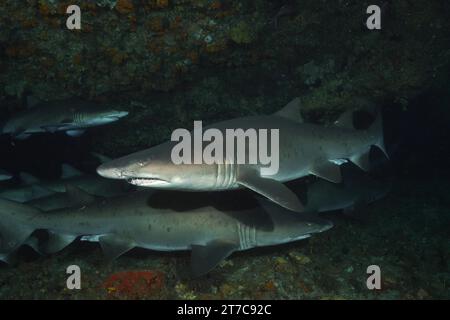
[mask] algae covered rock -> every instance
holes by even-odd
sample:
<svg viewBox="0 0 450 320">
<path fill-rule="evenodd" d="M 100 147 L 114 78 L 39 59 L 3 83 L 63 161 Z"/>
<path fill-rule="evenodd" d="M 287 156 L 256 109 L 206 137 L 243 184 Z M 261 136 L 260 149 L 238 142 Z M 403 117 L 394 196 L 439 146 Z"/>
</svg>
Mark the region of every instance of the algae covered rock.
<svg viewBox="0 0 450 320">
<path fill-rule="evenodd" d="M 249 22 L 241 21 L 234 26 L 230 29 L 229 34 L 230 37 L 235 43 L 240 44 L 247 44 L 251 43 L 255 41 L 257 37 L 257 35 L 255 31 L 255 28 L 248 23 Z"/>
</svg>

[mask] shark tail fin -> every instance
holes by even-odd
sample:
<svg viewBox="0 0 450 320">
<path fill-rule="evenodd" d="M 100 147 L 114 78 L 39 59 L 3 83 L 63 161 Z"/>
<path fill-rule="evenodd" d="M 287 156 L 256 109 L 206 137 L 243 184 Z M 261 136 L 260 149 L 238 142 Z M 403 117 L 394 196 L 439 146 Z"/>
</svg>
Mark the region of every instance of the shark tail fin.
<svg viewBox="0 0 450 320">
<path fill-rule="evenodd" d="M 389 158 L 384 144 L 383 123 L 381 111 L 379 109 L 375 110 L 375 119 L 371 126 L 368 128 L 370 136 L 374 137 L 373 144 L 374 145 L 378 147 L 384 153 L 387 158 Z"/>
<path fill-rule="evenodd" d="M 24 244 L 35 228 L 30 222 L 31 219 L 41 212 L 39 210 L 27 205 L 4 199 L 0 199 L 0 254 L 8 254 L 14 251 Z"/>
</svg>

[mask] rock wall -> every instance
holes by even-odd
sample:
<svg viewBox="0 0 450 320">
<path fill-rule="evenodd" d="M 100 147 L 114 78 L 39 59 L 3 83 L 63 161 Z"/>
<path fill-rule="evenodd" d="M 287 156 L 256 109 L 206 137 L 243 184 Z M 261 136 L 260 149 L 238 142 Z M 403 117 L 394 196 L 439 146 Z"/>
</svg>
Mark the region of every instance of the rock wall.
<svg viewBox="0 0 450 320">
<path fill-rule="evenodd" d="M 160 141 L 173 128 L 181 125 L 192 126 L 192 119 L 217 120 L 240 115 L 275 111 L 295 96 L 302 96 L 305 114 L 319 121 L 330 120 L 344 109 L 359 106 L 362 100 L 381 102 L 388 100 L 406 108 L 409 100 L 435 83 L 445 73 L 450 57 L 449 43 L 450 5 L 445 0 L 425 1 L 382 1 L 382 30 L 368 30 L 365 25 L 367 17 L 366 9 L 372 2 L 355 0 L 339 1 L 309 0 L 286 1 L 250 0 L 120 0 L 78 1 L 82 14 L 82 29 L 71 31 L 66 28 L 66 8 L 77 1 L 37 0 L 20 0 L 0 2 L 0 106 L 3 117 L 21 107 L 18 99 L 26 93 L 43 100 L 48 100 L 78 96 L 110 103 L 120 103 L 134 114 L 121 125 L 123 143 L 115 139 L 126 151 Z M 104 133 L 100 131 L 95 137 L 105 145 Z"/>
</svg>

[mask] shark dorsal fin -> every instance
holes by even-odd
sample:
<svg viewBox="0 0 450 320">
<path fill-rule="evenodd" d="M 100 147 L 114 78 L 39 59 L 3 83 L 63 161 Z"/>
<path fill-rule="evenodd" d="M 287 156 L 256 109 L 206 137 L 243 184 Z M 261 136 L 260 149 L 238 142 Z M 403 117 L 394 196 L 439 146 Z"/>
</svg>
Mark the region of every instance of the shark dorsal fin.
<svg viewBox="0 0 450 320">
<path fill-rule="evenodd" d="M 334 126 L 336 126 L 342 128 L 350 129 L 354 129 L 353 120 L 353 112 L 352 110 L 348 110 L 341 114 L 338 119 L 334 122 Z"/>
<path fill-rule="evenodd" d="M 77 187 L 69 184 L 65 186 L 67 194 L 70 200 L 71 205 L 74 206 L 80 206 L 87 205 L 95 201 L 96 199 L 95 197 L 91 195 Z"/>
<path fill-rule="evenodd" d="M 72 166 L 68 164 L 62 164 L 61 168 L 62 172 L 61 178 L 64 179 L 70 178 L 83 175 L 83 173 L 77 169 Z"/>
<path fill-rule="evenodd" d="M 297 97 L 290 102 L 284 107 L 280 110 L 274 113 L 274 115 L 289 119 L 298 122 L 302 123 L 304 122 L 303 118 L 301 114 L 301 103 L 300 98 Z"/>
</svg>

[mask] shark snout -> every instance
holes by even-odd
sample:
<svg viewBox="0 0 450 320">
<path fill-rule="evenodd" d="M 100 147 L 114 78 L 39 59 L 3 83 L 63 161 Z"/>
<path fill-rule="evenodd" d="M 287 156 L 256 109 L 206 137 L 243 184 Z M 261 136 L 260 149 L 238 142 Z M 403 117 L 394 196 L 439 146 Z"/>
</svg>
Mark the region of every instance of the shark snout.
<svg viewBox="0 0 450 320">
<path fill-rule="evenodd" d="M 123 179 L 127 176 L 124 173 L 123 169 L 121 168 L 116 167 L 107 163 L 100 165 L 97 169 L 97 173 L 101 176 L 105 178 L 114 179 Z"/>
</svg>

